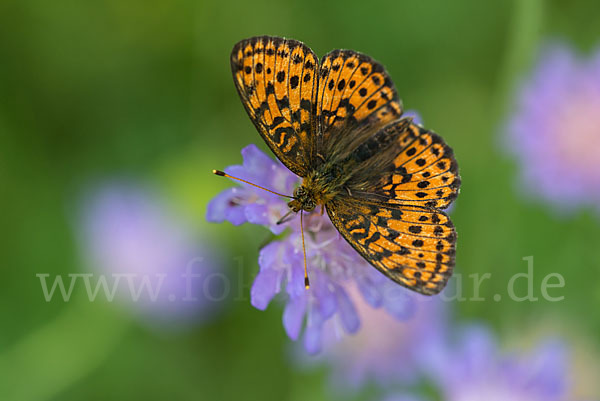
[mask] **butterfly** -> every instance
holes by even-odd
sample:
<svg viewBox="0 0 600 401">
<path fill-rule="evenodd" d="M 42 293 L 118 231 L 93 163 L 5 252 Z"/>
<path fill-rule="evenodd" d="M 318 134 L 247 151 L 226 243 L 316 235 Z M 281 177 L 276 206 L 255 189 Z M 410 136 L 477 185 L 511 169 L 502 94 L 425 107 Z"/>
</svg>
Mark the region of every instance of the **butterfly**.
<svg viewBox="0 0 600 401">
<path fill-rule="evenodd" d="M 382 65 L 366 55 L 350 50 L 333 50 L 319 61 L 311 49 L 299 41 L 277 37 L 261 36 L 240 41 L 233 48 L 230 61 L 235 85 L 247 113 L 268 146 L 284 165 L 303 180 L 288 204 L 292 212 L 310 212 L 318 206 L 324 207 L 331 221 L 338 231 L 363 258 L 389 278 L 407 288 L 426 295 L 438 294 L 445 286 L 452 273 L 455 263 L 456 230 L 444 210 L 458 195 L 461 181 L 453 151 L 440 136 L 413 122 L 411 117 L 402 117 L 402 106 L 392 82 Z M 305 260 L 305 283 L 308 289 L 308 279 Z"/>
</svg>

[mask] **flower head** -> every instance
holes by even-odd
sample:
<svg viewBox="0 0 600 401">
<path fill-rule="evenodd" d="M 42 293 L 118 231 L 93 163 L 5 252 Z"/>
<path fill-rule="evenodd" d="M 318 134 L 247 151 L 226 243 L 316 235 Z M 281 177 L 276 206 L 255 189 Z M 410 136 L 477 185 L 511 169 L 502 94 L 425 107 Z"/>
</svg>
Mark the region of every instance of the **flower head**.
<svg viewBox="0 0 600 401">
<path fill-rule="evenodd" d="M 333 323 L 345 333 L 356 333 L 361 325 L 355 305 L 349 294 L 349 288 L 356 288 L 366 302 L 373 307 L 382 308 L 391 315 L 399 319 L 410 317 L 412 304 L 405 290 L 397 286 L 371 266 L 342 238 L 326 216 L 320 214 L 318 209 L 309 214 L 304 214 L 304 231 L 308 272 L 311 282 L 310 290 L 304 288 L 304 265 L 299 215 L 277 226 L 277 221 L 289 211 L 285 199 L 243 183 L 242 187 L 230 189 L 218 195 L 208 205 L 207 220 L 218 222 L 227 220 L 237 225 L 247 221 L 265 226 L 277 234 L 288 228 L 289 233 L 285 238 L 271 242 L 260 251 L 259 258 L 260 269 L 251 289 L 251 304 L 259 309 L 265 309 L 277 293 L 285 293 L 287 302 L 283 314 L 283 325 L 289 337 L 294 340 L 298 339 L 304 326 L 303 340 L 305 349 L 311 354 L 321 351 L 323 330 L 326 322 Z M 292 193 L 295 185 L 299 184 L 299 179 L 280 163 L 271 159 L 253 145 L 243 148 L 244 166 L 235 166 L 225 169 L 227 173 L 282 193 Z"/>
<path fill-rule="evenodd" d="M 439 386 L 444 400 L 453 401 L 467 401 L 484 399 L 488 401 L 503 401 L 507 400 L 524 401 L 542 401 L 564 400 L 568 390 L 567 373 L 567 356 L 563 344 L 557 341 L 549 341 L 541 344 L 538 348 L 527 354 L 502 354 L 495 339 L 488 330 L 478 327 L 469 327 L 462 332 L 457 345 L 438 350 L 429 360 L 432 380 Z"/>
<path fill-rule="evenodd" d="M 545 49 L 531 75 L 524 83 L 518 96 L 516 109 L 507 126 L 507 145 L 518 158 L 522 171 L 522 180 L 527 192 L 545 199 L 554 205 L 566 210 L 585 205 L 599 206 L 600 202 L 600 112 L 600 52 L 588 60 L 580 60 L 568 46 L 554 45 Z"/>
<path fill-rule="evenodd" d="M 153 193 L 137 188 L 133 185 L 110 184 L 93 191 L 85 198 L 79 222 L 82 240 L 83 258 L 96 274 L 96 288 L 102 288 L 103 281 L 108 291 L 105 295 L 110 299 L 112 290 L 119 299 L 150 323 L 164 323 L 175 324 L 201 320 L 213 315 L 220 299 L 219 280 L 214 280 L 217 267 L 216 259 L 211 251 L 198 243 L 190 228 L 178 217 Z"/>
<path fill-rule="evenodd" d="M 416 383 L 423 375 L 429 353 L 423 351 L 438 349 L 442 346 L 448 331 L 446 305 L 438 298 L 413 298 L 405 300 L 409 295 L 390 282 L 388 291 L 398 291 L 396 295 L 400 305 L 411 305 L 406 311 L 411 317 L 403 321 L 392 315 L 383 308 L 375 309 L 363 299 L 357 291 L 351 288 L 349 292 L 364 326 L 362 330 L 354 335 L 335 339 L 333 335 L 326 336 L 323 357 L 331 365 L 334 377 L 334 382 L 338 388 L 354 390 L 370 382 L 375 382 L 384 387 L 400 384 L 410 385 Z"/>
</svg>

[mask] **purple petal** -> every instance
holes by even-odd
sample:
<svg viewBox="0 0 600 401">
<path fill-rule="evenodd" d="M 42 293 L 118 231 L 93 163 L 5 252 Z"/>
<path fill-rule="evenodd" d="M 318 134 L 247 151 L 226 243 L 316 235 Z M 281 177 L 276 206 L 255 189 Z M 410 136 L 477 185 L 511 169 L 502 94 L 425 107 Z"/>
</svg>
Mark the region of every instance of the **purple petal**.
<svg viewBox="0 0 600 401">
<path fill-rule="evenodd" d="M 272 269 L 261 269 L 255 279 L 251 289 L 251 304 L 256 308 L 264 311 L 274 296 L 279 290 L 279 286 L 281 278 L 281 274 L 277 271 Z"/>
<path fill-rule="evenodd" d="M 284 327 L 288 336 L 293 340 L 297 340 L 303 323 L 306 309 L 306 296 L 293 298 L 289 301 L 285 308 L 283 316 L 283 321 Z"/>
<path fill-rule="evenodd" d="M 246 222 L 246 218 L 244 208 L 240 203 L 240 197 L 244 196 L 243 190 L 234 187 L 223 191 L 211 200 L 207 206 L 206 219 L 210 222 L 219 222 L 228 221 L 235 225 L 239 225 Z"/>
<path fill-rule="evenodd" d="M 261 174 L 270 172 L 272 169 L 277 167 L 277 163 L 270 157 L 265 153 L 258 148 L 255 144 L 251 144 L 242 149 L 243 165 L 246 170 L 254 174 Z"/>
<path fill-rule="evenodd" d="M 348 295 L 340 285 L 335 287 L 335 293 L 337 304 L 337 309 L 341 319 L 343 325 L 346 332 L 350 334 L 355 332 L 359 329 L 360 325 L 360 321 L 356 310 L 353 304 Z"/>
<path fill-rule="evenodd" d="M 263 225 L 268 226 L 270 223 L 268 216 L 268 207 L 264 204 L 253 203 L 245 206 L 245 214 L 246 218 L 250 223 L 259 225 Z"/>
<path fill-rule="evenodd" d="M 367 275 L 361 275 L 356 277 L 356 281 L 358 288 L 366 302 L 374 308 L 377 308 L 381 306 L 383 302 L 383 298 L 381 293 L 379 289 Z"/>
<path fill-rule="evenodd" d="M 286 195 L 291 195 L 294 184 L 298 181 L 298 177 L 296 176 L 279 162 L 274 160 L 252 144 L 242 150 L 242 154 L 244 159 L 243 166 L 238 166 L 246 172 L 235 170 L 235 172 L 241 174 L 247 174 L 248 180 L 256 184 L 275 191 L 280 192 Z M 271 197 L 276 196 L 266 192 L 267 196 Z"/>
<path fill-rule="evenodd" d="M 238 165 L 234 165 L 225 168 L 225 172 L 230 175 L 271 190 L 269 183 L 263 176 L 265 174 L 254 174 L 245 167 Z M 276 195 L 269 192 L 243 182 L 234 179 L 233 182 L 240 186 L 240 187 L 253 193 L 264 199 L 277 199 Z"/>
<path fill-rule="evenodd" d="M 312 291 L 318 302 L 315 306 L 319 311 L 320 316 L 325 320 L 333 316 L 337 309 L 337 303 L 335 293 L 330 288 L 330 279 L 318 269 L 313 276 L 316 276 L 310 291 Z"/>
<path fill-rule="evenodd" d="M 255 203 L 247 205 L 245 208 L 245 214 L 249 223 L 266 226 L 276 235 L 280 234 L 287 228 L 287 224 L 276 225 L 277 221 L 290 209 L 283 203 L 277 202 L 279 203 L 272 203 L 268 205 Z"/>
<path fill-rule="evenodd" d="M 423 125 L 423 121 L 420 115 L 417 111 L 410 109 L 411 110 L 406 110 L 404 113 L 404 117 L 411 117 L 413 118 L 413 122 L 419 125 Z"/>
<path fill-rule="evenodd" d="M 387 284 L 384 289 L 383 302 L 384 309 L 399 320 L 407 320 L 414 316 L 415 312 L 415 301 L 405 288 L 392 284 Z"/>
<path fill-rule="evenodd" d="M 286 255 L 286 262 L 288 262 L 290 267 L 289 270 L 289 276 L 286 288 L 287 293 L 293 298 L 305 296 L 304 295 L 306 291 L 304 284 L 304 279 L 303 256 L 298 252 L 292 252 L 290 255 L 289 251 Z M 308 291 L 312 291 L 312 289 Z"/>
<path fill-rule="evenodd" d="M 321 350 L 322 344 L 321 337 L 323 322 L 324 322 L 322 317 L 317 309 L 310 309 L 308 316 L 307 327 L 305 331 L 304 338 L 304 345 L 305 349 L 309 354 L 313 355 L 319 353 Z"/>
<path fill-rule="evenodd" d="M 276 270 L 281 269 L 282 265 L 281 258 L 281 254 L 285 252 L 286 247 L 284 242 L 280 241 L 273 241 L 262 248 L 259 253 L 258 263 L 261 271 L 271 269 Z"/>
</svg>

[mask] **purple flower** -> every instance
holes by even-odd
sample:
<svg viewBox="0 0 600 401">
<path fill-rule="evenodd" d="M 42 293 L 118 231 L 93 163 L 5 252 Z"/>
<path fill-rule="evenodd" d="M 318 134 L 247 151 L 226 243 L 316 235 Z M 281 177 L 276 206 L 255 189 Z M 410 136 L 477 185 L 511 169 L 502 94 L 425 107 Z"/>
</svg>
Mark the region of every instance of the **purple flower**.
<svg viewBox="0 0 600 401">
<path fill-rule="evenodd" d="M 311 282 L 311 289 L 304 289 L 304 267 L 299 217 L 298 215 L 280 225 L 274 224 L 289 211 L 286 199 L 242 183 L 242 186 L 224 191 L 212 200 L 208 206 L 207 220 L 217 222 L 227 220 L 234 224 L 249 222 L 265 226 L 277 234 L 288 228 L 289 233 L 285 238 L 270 243 L 261 250 L 259 256 L 260 269 L 251 289 L 251 304 L 260 310 L 265 309 L 277 293 L 286 294 L 286 304 L 283 315 L 283 325 L 289 337 L 294 340 L 298 339 L 304 327 L 303 341 L 305 349 L 312 354 L 318 353 L 322 346 L 322 335 L 325 325 L 333 323 L 343 332 L 349 334 L 358 332 L 360 325 L 360 320 L 354 303 L 349 294 L 349 288 L 356 288 L 367 303 L 375 308 L 381 308 L 398 319 L 405 319 L 412 314 L 412 303 L 406 291 L 390 281 L 369 264 L 342 238 L 325 215 L 321 215 L 319 210 L 304 215 L 304 226 L 308 272 Z M 245 165 L 226 168 L 227 173 L 284 194 L 291 194 L 300 180 L 279 162 L 271 159 L 252 144 L 242 150 Z"/>
<path fill-rule="evenodd" d="M 340 339 L 332 339 L 333 335 L 327 336 L 322 357 L 327 360 L 332 367 L 334 382 L 337 388 L 352 391 L 370 382 L 375 382 L 384 387 L 400 383 L 407 385 L 416 383 L 423 375 L 429 350 L 442 348 L 448 331 L 447 322 L 448 307 L 438 298 L 415 298 L 410 301 L 403 300 L 398 304 L 411 306 L 407 312 L 413 315 L 404 322 L 382 309 L 373 309 L 371 305 L 365 302 L 356 289 L 349 292 L 364 325 L 361 331 L 352 336 L 346 336 Z M 398 287 L 390 281 L 388 290 L 393 291 Z M 409 297 L 407 293 L 398 291 L 397 297 Z M 413 308 L 412 303 L 417 304 Z"/>
<path fill-rule="evenodd" d="M 218 222 L 228 221 L 235 225 L 239 225 L 246 222 L 266 226 L 275 234 L 280 234 L 287 226 L 275 224 L 289 209 L 285 201 L 281 197 L 255 187 L 245 184 L 240 187 L 234 187 L 222 192 L 209 203 L 207 209 L 207 221 Z M 295 187 L 299 182 L 299 178 L 292 173 L 280 163 L 273 160 L 254 145 L 250 145 L 241 150 L 244 161 L 242 166 L 230 166 L 224 170 L 228 174 L 237 177 L 274 191 L 284 194 L 292 194 Z"/>
<path fill-rule="evenodd" d="M 592 206 L 600 209 L 600 157 L 600 51 L 588 60 L 580 60 L 570 48 L 564 45 L 556 45 L 545 48 L 530 77 L 525 80 L 518 96 L 515 113 L 509 119 L 506 138 L 507 145 L 516 156 L 521 166 L 522 183 L 527 193 L 540 197 L 562 210 L 571 210 L 581 206 Z"/>
<path fill-rule="evenodd" d="M 567 355 L 563 344 L 557 341 L 546 341 L 530 353 L 506 354 L 501 353 L 494 337 L 485 329 L 478 327 L 468 327 L 460 333 L 458 344 L 442 348 L 430 353 L 429 364 L 431 378 L 439 388 L 444 400 L 451 401 L 479 400 L 496 401 L 514 400 L 519 401 L 554 401 L 564 400 L 569 386 L 567 379 Z"/>
<path fill-rule="evenodd" d="M 104 298 L 112 302 L 113 295 L 150 323 L 168 323 L 170 327 L 179 323 L 202 320 L 212 315 L 223 298 L 223 280 L 227 279 L 218 272 L 215 257 L 193 235 L 190 228 L 153 194 L 130 185 L 114 184 L 98 188 L 85 198 L 79 222 L 82 242 L 83 257 L 94 273 L 90 280 L 90 288 L 99 292 L 90 298 Z"/>
</svg>

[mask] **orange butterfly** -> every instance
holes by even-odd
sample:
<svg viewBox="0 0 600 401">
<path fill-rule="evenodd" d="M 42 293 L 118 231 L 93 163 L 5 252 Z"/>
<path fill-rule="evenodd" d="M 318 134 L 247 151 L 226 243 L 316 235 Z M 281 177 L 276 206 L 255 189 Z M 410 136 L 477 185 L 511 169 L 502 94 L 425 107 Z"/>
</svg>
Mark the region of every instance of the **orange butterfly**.
<svg viewBox="0 0 600 401">
<path fill-rule="evenodd" d="M 426 295 L 436 294 L 443 289 L 452 273 L 455 263 L 456 232 L 450 219 L 444 211 L 458 195 L 460 184 L 457 164 L 451 148 L 436 134 L 412 122 L 412 118 L 401 118 L 402 107 L 391 79 L 381 65 L 366 55 L 350 50 L 335 50 L 324 56 L 320 63 L 310 48 L 298 41 L 276 37 L 262 36 L 241 41 L 234 46 L 231 56 L 231 64 L 235 85 L 248 114 L 264 140 L 285 166 L 304 179 L 288 204 L 292 212 L 311 212 L 319 205 L 324 206 L 332 222 L 339 232 L 365 259 L 389 278 L 410 289 Z M 305 283 L 308 288 L 308 278 L 305 265 Z M 216 170 L 217 175 L 229 176 Z"/>
</svg>

